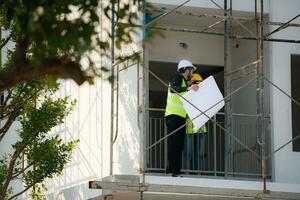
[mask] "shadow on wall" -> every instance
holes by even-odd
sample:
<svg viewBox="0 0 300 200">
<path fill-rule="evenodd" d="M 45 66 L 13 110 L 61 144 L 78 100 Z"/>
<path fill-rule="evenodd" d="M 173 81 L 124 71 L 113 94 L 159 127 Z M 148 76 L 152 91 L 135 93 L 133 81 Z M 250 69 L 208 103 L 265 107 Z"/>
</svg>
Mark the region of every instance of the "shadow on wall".
<svg viewBox="0 0 300 200">
<path fill-rule="evenodd" d="M 102 153 L 102 134 L 99 133 L 102 127 L 101 112 L 103 107 L 99 110 L 97 102 L 101 103 L 102 99 L 101 85 L 91 86 L 85 87 L 81 89 L 76 85 L 73 84 L 68 87 L 62 87 L 61 95 L 69 94 L 78 99 L 78 101 L 74 108 L 74 110 L 66 119 L 65 124 L 57 127 L 53 132 L 53 134 L 59 134 L 67 141 L 76 139 L 80 139 L 80 143 L 75 149 L 72 156 L 72 160 L 66 167 L 61 175 L 51 180 L 46 183 L 50 193 L 59 194 L 58 198 L 52 198 L 55 199 L 87 199 L 82 196 L 89 193 L 84 189 L 88 186 L 88 181 L 100 178 L 103 166 Z M 87 197 L 91 197 L 87 195 Z"/>
<path fill-rule="evenodd" d="M 114 173 L 129 174 L 137 174 L 139 167 L 139 162 L 140 140 L 139 129 L 137 119 L 138 110 L 137 109 L 137 86 L 136 84 L 137 80 L 136 73 L 137 67 L 132 67 L 120 73 L 120 77 L 124 77 L 124 80 L 120 79 L 119 84 L 120 89 L 119 100 L 119 118 L 118 137 L 116 141 L 114 150 L 115 154 L 114 165 L 115 169 Z"/>
</svg>

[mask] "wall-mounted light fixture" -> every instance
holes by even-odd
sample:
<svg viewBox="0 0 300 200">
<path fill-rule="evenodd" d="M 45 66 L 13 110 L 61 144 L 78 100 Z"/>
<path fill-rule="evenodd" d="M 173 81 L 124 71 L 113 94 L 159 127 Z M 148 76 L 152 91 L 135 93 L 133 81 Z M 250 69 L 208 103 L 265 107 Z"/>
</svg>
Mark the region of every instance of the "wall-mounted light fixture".
<svg viewBox="0 0 300 200">
<path fill-rule="evenodd" d="M 184 49 L 187 49 L 188 47 L 188 45 L 184 42 L 180 42 L 179 44 L 179 48 L 180 47 Z"/>
</svg>

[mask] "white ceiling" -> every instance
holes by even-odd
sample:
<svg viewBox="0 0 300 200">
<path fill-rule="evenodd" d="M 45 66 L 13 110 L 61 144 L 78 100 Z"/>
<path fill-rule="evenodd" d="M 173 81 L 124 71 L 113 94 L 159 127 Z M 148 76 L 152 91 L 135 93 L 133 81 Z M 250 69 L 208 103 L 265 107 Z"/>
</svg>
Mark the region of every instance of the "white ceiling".
<svg viewBox="0 0 300 200">
<path fill-rule="evenodd" d="M 177 11 L 184 13 L 190 13 L 198 15 L 203 14 L 216 15 L 220 15 L 220 16 L 224 15 L 223 11 L 219 9 L 204 8 L 200 8 L 190 7 L 185 6 L 178 9 L 159 20 L 158 20 L 156 24 L 159 25 L 171 27 L 192 28 L 202 28 L 210 25 L 215 23 L 216 22 L 222 20 L 218 18 L 208 17 L 204 17 L 192 16 L 180 14 Z M 168 11 L 174 8 L 174 6 L 159 4 L 155 4 L 157 5 L 153 5 L 155 11 L 152 12 L 154 16 L 159 14 L 158 10 L 165 9 Z M 254 17 L 254 13 L 242 12 L 238 11 L 234 11 L 232 16 L 239 17 L 245 17 L 252 18 Z M 221 23 L 215 27 L 218 29 L 222 29 L 224 27 L 224 23 Z M 238 24 L 237 23 L 233 21 L 233 26 L 238 26 Z M 243 24 L 248 23 L 250 22 L 243 22 Z M 212 29 L 210 30 L 214 30 L 216 29 Z"/>
</svg>

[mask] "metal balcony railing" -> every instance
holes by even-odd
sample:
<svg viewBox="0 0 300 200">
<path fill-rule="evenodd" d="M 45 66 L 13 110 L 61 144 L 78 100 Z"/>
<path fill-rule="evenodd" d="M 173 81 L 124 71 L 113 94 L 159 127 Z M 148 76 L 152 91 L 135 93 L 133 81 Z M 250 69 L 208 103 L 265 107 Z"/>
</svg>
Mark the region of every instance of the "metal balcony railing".
<svg viewBox="0 0 300 200">
<path fill-rule="evenodd" d="M 236 142 L 231 137 L 227 137 L 224 132 L 211 121 L 206 124 L 207 128 L 207 132 L 204 136 L 205 143 L 202 148 L 205 153 L 199 154 L 199 143 L 201 135 L 199 134 L 194 135 L 190 144 L 185 144 L 185 149 L 183 152 L 183 159 L 182 172 L 188 174 L 215 176 L 223 176 L 243 178 L 261 178 L 261 161 L 245 148 Z M 232 134 L 258 154 L 261 155 L 260 145 L 259 144 L 259 136 L 256 130 L 256 115 L 238 114 L 231 114 Z M 160 109 L 148 108 L 148 128 L 146 142 L 148 147 L 149 146 L 167 135 L 164 117 L 164 109 Z M 146 158 L 146 167 L 148 173 L 164 173 L 167 161 L 167 140 L 164 140 L 147 151 Z M 224 127 L 224 113 L 219 113 L 213 117 L 213 121 L 217 122 Z M 189 165 L 185 164 L 188 162 L 186 158 L 187 152 L 187 148 L 190 148 L 192 153 L 191 160 Z M 268 162 L 268 177 L 270 177 L 270 166 Z M 271 135 L 267 129 L 267 136 Z"/>
</svg>

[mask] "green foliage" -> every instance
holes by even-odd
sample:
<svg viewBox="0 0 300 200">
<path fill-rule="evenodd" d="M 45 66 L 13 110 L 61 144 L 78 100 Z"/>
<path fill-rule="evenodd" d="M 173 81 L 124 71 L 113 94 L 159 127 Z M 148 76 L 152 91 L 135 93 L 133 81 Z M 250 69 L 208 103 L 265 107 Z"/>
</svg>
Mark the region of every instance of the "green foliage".
<svg viewBox="0 0 300 200">
<path fill-rule="evenodd" d="M 112 19 L 112 12 L 115 20 L 115 47 L 120 50 L 123 46 L 132 42 L 132 34 L 135 30 L 133 26 L 140 23 L 140 19 L 138 15 L 138 9 L 142 7 L 143 0 L 126 1 L 114 0 L 107 1 L 89 0 L 74 0 L 70 1 L 54 0 L 38 0 L 32 1 L 18 0 L 14 1 L 10 0 L 0 0 L 0 6 L 1 10 L 0 15 L 0 24 L 5 30 L 9 30 L 12 34 L 12 39 L 17 45 L 24 39 L 26 43 L 26 54 L 28 62 L 33 66 L 38 66 L 46 60 L 61 57 L 67 57 L 79 65 L 81 60 L 92 52 L 97 53 L 103 57 L 110 57 L 110 47 L 111 43 L 109 38 L 100 37 L 105 34 L 112 38 L 111 28 L 107 27 L 100 28 L 105 20 L 108 22 Z M 96 66 L 94 62 L 90 62 L 87 69 L 82 69 L 86 75 L 86 79 L 91 81 L 91 77 L 98 76 L 103 66 Z M 124 24 L 117 24 L 120 22 Z"/>
<path fill-rule="evenodd" d="M 43 191 L 47 191 L 47 188 L 45 184 L 35 184 L 30 194 L 30 197 L 34 200 L 47 200 L 47 199 L 43 194 L 42 196 Z"/>
<path fill-rule="evenodd" d="M 0 159 L 0 189 L 0 195 L 8 197 L 13 193 L 11 188 L 3 189 L 4 183 L 9 173 L 8 168 L 14 154 L 17 152 L 17 159 L 13 166 L 12 176 L 10 181 L 16 179 L 22 180 L 26 188 L 32 188 L 31 195 L 32 199 L 43 199 L 42 192 L 47 187 L 42 183 L 46 180 L 60 174 L 71 158 L 72 151 L 78 143 L 78 140 L 64 142 L 59 135 L 48 135 L 53 127 L 63 123 L 65 118 L 71 111 L 77 101 L 70 101 L 68 97 L 62 98 L 55 98 L 55 92 L 59 89 L 59 85 L 51 79 L 45 78 L 27 82 L 19 85 L 11 90 L 9 100 L 5 106 L 4 118 L 8 118 L 12 116 L 21 124 L 20 128 L 18 129 L 19 139 L 13 146 L 13 153 L 7 155 Z M 26 161 L 25 166 L 23 161 L 24 157 Z M 19 192 L 14 190 L 14 193 Z M 0 134 L 6 134 L 6 132 Z"/>
<path fill-rule="evenodd" d="M 19 120 L 22 126 L 22 128 L 19 132 L 21 138 L 25 141 L 31 139 L 33 135 L 42 139 L 46 133 L 50 131 L 54 127 L 62 123 L 64 118 L 67 114 L 66 106 L 67 102 L 67 98 L 54 100 L 48 98 L 43 101 L 41 106 L 37 108 L 31 105 L 27 105 L 26 114 L 20 116 Z"/>
<path fill-rule="evenodd" d="M 33 58 L 37 61 L 47 57 L 56 56 L 58 52 L 70 54 L 75 58 L 80 58 L 83 53 L 93 48 L 91 36 L 97 34 L 96 27 L 99 26 L 99 17 L 97 13 L 98 1 L 93 0 L 89 1 L 82 0 L 70 1 L 42 1 L 20 1 L 22 0 L 15 1 L 3 0 L 1 4 L 1 22 L 7 30 L 11 30 L 13 33 L 16 40 L 23 34 L 29 35 L 31 44 L 35 44 L 32 46 Z M 79 16 L 72 19 L 67 18 L 73 13 L 71 12 L 78 12 Z"/>
<path fill-rule="evenodd" d="M 66 143 L 64 143 L 60 137 L 56 135 L 56 136 L 49 138 L 51 139 L 46 139 L 42 141 L 36 141 L 32 144 L 26 148 L 27 162 L 34 163 L 33 169 L 27 171 L 24 175 L 26 185 L 34 184 L 36 183 L 40 183 L 46 178 L 53 178 L 53 176 L 61 173 L 65 166 L 70 160 L 71 156 L 70 152 L 71 152 L 79 141 L 77 140 Z"/>
<path fill-rule="evenodd" d="M 2 157 L 4 158 L 0 159 L 0 183 L 3 183 L 6 177 L 7 173 L 7 159 L 6 157 Z M 0 188 L 0 193 L 3 193 L 2 188 Z"/>
<path fill-rule="evenodd" d="M 15 42 L 15 48 L 8 50 L 6 62 L 0 66 L 0 91 L 9 88 L 8 95 L 4 106 L 0 106 L 0 118 L 6 120 L 5 129 L 0 128 L 0 142 L 14 121 L 18 120 L 22 126 L 17 131 L 20 138 L 13 146 L 13 152 L 0 159 L 0 200 L 11 196 L 12 190 L 6 183 L 16 179 L 21 179 L 26 187 L 31 188 L 31 198 L 36 199 L 44 199 L 41 195 L 42 190 L 46 188 L 42 185 L 45 179 L 50 178 L 61 173 L 63 169 L 70 160 L 71 153 L 78 141 L 63 142 L 59 136 L 50 136 L 49 132 L 54 127 L 62 123 L 66 117 L 70 113 L 75 102 L 71 102 L 67 98 L 53 98 L 59 87 L 56 81 L 57 77 L 72 78 L 81 85 L 81 78 L 92 83 L 94 78 L 110 71 L 106 66 L 97 66 L 90 55 L 95 54 L 109 60 L 111 56 L 111 40 L 114 36 L 115 48 L 120 50 L 126 45 L 132 43 L 133 34 L 137 34 L 137 28 L 136 24 L 140 24 L 139 9 L 144 6 L 142 0 L 131 0 L 127 1 L 113 0 L 108 1 L 88 0 L 36 0 L 32 1 L 20 0 L 0 0 L 0 26 L 11 33 L 10 41 Z M 140 60 L 139 53 L 132 56 L 119 56 L 115 62 L 128 59 Z M 88 66 L 81 66 L 83 59 L 88 60 Z M 2 48 L 5 43 L 5 39 L 1 39 L 0 44 Z M 111 31 L 111 24 L 113 24 L 115 31 L 113 35 Z M 115 78 L 109 75 L 108 80 L 112 82 Z M 31 77 L 32 71 L 36 73 L 36 77 Z M 52 72 L 49 67 L 57 67 Z M 79 70 L 70 70 L 70 66 Z M 11 84 L 12 79 L 19 79 Z M 111 21 L 114 17 L 114 23 L 107 23 Z M 22 159 L 26 159 L 25 166 Z M 69 76 L 72 72 L 74 76 Z M 13 169 L 9 171 L 11 165 Z M 52 75 L 45 78 L 48 74 Z"/>
</svg>

